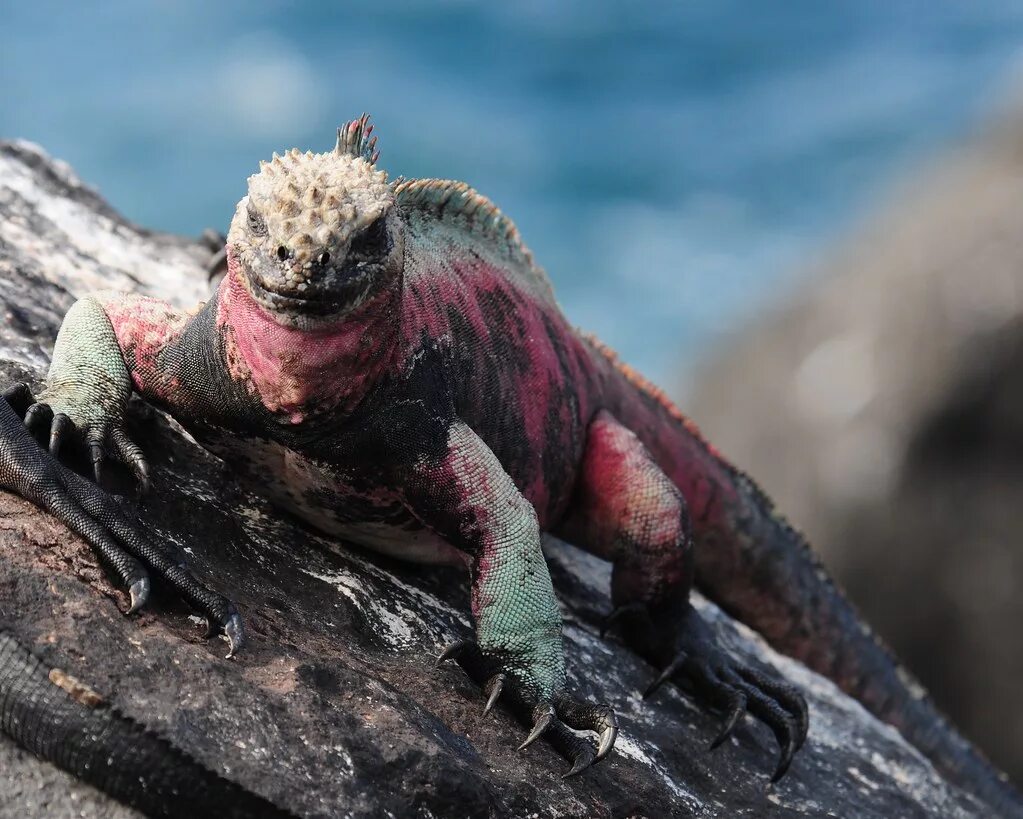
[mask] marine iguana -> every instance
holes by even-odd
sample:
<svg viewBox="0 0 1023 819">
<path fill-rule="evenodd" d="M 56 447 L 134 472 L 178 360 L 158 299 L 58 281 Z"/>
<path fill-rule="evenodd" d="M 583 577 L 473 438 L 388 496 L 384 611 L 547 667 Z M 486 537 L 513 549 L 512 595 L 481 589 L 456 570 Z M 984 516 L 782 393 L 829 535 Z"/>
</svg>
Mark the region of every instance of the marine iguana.
<svg viewBox="0 0 1023 819">
<path fill-rule="evenodd" d="M 523 748 L 544 733 L 579 771 L 610 753 L 618 730 L 612 709 L 580 701 L 566 691 L 558 611 L 538 539 L 547 530 L 614 562 L 609 624 L 659 670 L 650 691 L 669 680 L 685 685 L 699 701 L 726 714 L 719 745 L 748 710 L 772 728 L 782 749 L 773 779 L 782 777 L 808 730 L 807 709 L 797 689 L 757 669 L 742 667 L 717 647 L 687 599 L 691 584 L 781 649 L 835 680 L 924 751 L 946 775 L 997 805 L 1017 805 L 1017 797 L 977 753 L 946 724 L 827 578 L 808 546 L 750 479 L 728 464 L 666 398 L 597 341 L 574 330 L 559 310 L 549 282 L 505 215 L 466 184 L 439 180 L 389 180 L 376 166 L 375 139 L 365 116 L 340 128 L 335 150 L 322 154 L 291 152 L 261 165 L 236 211 L 226 245 L 227 275 L 210 301 L 187 314 L 151 298 L 111 294 L 88 295 L 70 308 L 58 337 L 46 388 L 37 402 L 22 384 L 6 393 L 30 429 L 46 428 L 54 457 L 67 439 L 88 448 L 98 480 L 105 458 L 121 459 L 147 485 L 146 458 L 124 429 L 124 413 L 133 391 L 165 411 L 260 490 L 323 531 L 407 559 L 468 565 L 477 638 L 446 648 L 487 692 L 487 711 L 501 697 L 533 722 Z M 0 412 L 0 484 L 38 503 L 84 536 L 131 595 L 133 612 L 146 603 L 153 574 L 176 590 L 240 647 L 242 620 L 228 600 L 201 585 L 98 489 L 41 452 L 21 445 L 25 433 Z M 598 732 L 596 749 L 564 726 Z"/>
</svg>

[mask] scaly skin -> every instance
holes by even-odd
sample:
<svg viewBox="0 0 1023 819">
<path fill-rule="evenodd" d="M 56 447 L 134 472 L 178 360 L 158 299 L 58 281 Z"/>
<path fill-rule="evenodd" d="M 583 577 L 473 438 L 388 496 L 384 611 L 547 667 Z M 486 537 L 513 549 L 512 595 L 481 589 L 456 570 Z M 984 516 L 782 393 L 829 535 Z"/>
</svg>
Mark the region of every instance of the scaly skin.
<svg viewBox="0 0 1023 819">
<path fill-rule="evenodd" d="M 0 628 L 0 728 L 29 751 L 58 765 L 151 817 L 167 817 L 171 819 L 198 819 L 206 817 L 221 819 L 284 819 L 295 815 L 217 775 L 168 742 L 111 707 L 98 693 L 60 670 L 50 668 Z"/>
<path fill-rule="evenodd" d="M 576 700 L 566 688 L 560 618 L 540 546 L 541 531 L 555 532 L 614 563 L 611 624 L 622 627 L 629 644 L 661 670 L 650 690 L 668 680 L 686 683 L 699 701 L 726 713 L 721 742 L 747 710 L 772 728 L 782 750 L 774 778 L 781 777 L 807 734 L 806 702 L 795 688 L 759 670 L 742 667 L 719 649 L 687 599 L 694 579 L 709 596 L 778 645 L 833 678 L 881 716 L 897 725 L 952 778 L 1008 811 L 1018 798 L 988 765 L 933 711 L 832 585 L 797 533 L 785 523 L 751 481 L 722 460 L 663 395 L 566 322 L 548 281 L 511 224 L 491 203 L 462 183 L 428 180 L 386 182 L 364 117 L 339 130 L 337 148 L 326 154 L 292 152 L 262 165 L 238 207 L 226 242 L 227 273 L 213 298 L 190 315 L 148 298 L 94 295 L 75 305 L 61 329 L 43 402 L 28 410 L 27 423 L 36 424 L 56 409 L 71 421 L 52 424 L 55 446 L 74 429 L 94 453 L 122 459 L 144 479 L 145 463 L 119 423 L 131 388 L 165 411 L 270 497 L 324 531 L 412 560 L 464 563 L 470 571 L 476 637 L 446 649 L 485 688 L 488 710 L 500 697 L 533 724 L 525 745 L 545 733 L 579 771 L 611 752 L 618 729 L 612 709 Z M 240 641 L 238 616 L 212 597 L 203 611 Z M 153 561 L 135 553 L 108 521 L 100 521 L 135 561 L 163 575 Z M 565 725 L 599 733 L 596 749 L 566 730 Z M 46 506 L 60 517 L 66 505 L 61 499 Z M 20 488 L 1 471 L 0 485 Z M 178 577 L 195 601 L 202 595 Z"/>
</svg>

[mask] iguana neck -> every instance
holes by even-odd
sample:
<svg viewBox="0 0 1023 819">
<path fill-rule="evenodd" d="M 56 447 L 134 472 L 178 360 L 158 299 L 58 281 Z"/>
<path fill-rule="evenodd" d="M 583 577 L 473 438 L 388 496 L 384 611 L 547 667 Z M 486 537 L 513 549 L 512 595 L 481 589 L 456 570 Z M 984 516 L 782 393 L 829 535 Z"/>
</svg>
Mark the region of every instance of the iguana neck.
<svg viewBox="0 0 1023 819">
<path fill-rule="evenodd" d="M 306 330 L 284 326 L 254 300 L 241 282 L 237 259 L 229 253 L 228 272 L 218 290 L 217 326 L 222 332 L 228 370 L 232 379 L 244 383 L 266 408 L 292 424 L 299 424 L 311 416 L 329 412 L 334 416 L 350 413 L 389 369 L 397 346 L 399 281 L 393 288 L 382 291 L 332 326 Z"/>
</svg>

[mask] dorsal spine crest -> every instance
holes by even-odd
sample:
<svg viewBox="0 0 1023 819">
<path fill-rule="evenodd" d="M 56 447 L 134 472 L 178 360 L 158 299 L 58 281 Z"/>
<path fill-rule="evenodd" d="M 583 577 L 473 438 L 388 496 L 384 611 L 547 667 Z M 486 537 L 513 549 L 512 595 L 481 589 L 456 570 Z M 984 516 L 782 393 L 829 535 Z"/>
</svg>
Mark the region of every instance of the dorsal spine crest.
<svg viewBox="0 0 1023 819">
<path fill-rule="evenodd" d="M 484 237 L 495 239 L 516 259 L 535 267 L 532 255 L 523 242 L 516 226 L 495 204 L 464 182 L 436 179 L 399 179 L 393 187 L 396 200 L 402 208 L 426 213 L 439 220 L 457 217 L 462 217 L 470 230 Z"/>
<path fill-rule="evenodd" d="M 369 123 L 370 116 L 365 112 L 359 119 L 351 121 L 338 128 L 335 152 L 339 155 L 347 154 L 362 159 L 374 166 L 379 157 L 379 152 L 376 148 L 377 137 L 372 136 L 374 126 Z"/>
</svg>

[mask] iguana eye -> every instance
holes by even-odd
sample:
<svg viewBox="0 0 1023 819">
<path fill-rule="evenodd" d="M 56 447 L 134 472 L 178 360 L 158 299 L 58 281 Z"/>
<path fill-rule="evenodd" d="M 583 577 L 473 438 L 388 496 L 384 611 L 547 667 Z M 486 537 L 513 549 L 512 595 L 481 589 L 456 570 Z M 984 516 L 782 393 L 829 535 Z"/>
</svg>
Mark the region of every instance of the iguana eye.
<svg viewBox="0 0 1023 819">
<path fill-rule="evenodd" d="M 260 214 L 250 207 L 247 212 L 248 227 L 253 234 L 257 236 L 264 236 L 268 233 L 265 222 Z"/>
<path fill-rule="evenodd" d="M 386 223 L 386 217 L 380 217 L 351 240 L 350 247 L 350 253 L 363 258 L 373 258 L 385 255 L 388 249 L 389 239 Z"/>
</svg>

